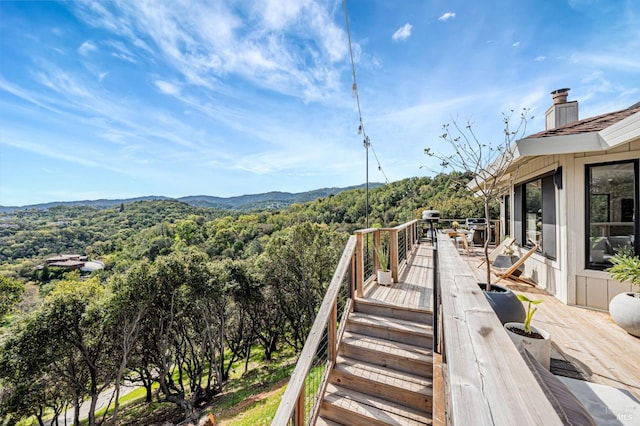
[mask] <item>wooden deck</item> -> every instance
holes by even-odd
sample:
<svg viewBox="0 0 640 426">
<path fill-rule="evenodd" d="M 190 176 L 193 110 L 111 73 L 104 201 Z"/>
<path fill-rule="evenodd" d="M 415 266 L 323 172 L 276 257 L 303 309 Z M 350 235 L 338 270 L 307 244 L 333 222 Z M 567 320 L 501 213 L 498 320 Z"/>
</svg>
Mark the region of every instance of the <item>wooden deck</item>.
<svg viewBox="0 0 640 426">
<path fill-rule="evenodd" d="M 637 363 L 640 358 L 640 339 L 631 336 L 615 324 L 608 313 L 566 305 L 542 289 L 508 280 L 500 279 L 498 283 L 530 298 L 543 299 L 533 319 L 533 324 L 548 331 L 552 337 L 552 373 L 577 378 L 626 390 L 640 400 L 640 368 Z M 484 281 L 485 267 L 477 267 L 482 260 L 481 249 L 473 248 L 468 256 L 463 256 L 467 261 L 479 280 Z"/>
<path fill-rule="evenodd" d="M 414 309 L 418 309 L 432 311 L 433 267 L 433 246 L 428 243 L 422 243 L 418 247 L 414 256 L 410 258 L 406 267 L 399 276 L 398 282 L 388 286 L 381 286 L 374 282 L 368 284 L 364 289 L 363 293 L 365 299 L 379 302 L 392 304 Z"/>
<path fill-rule="evenodd" d="M 455 245 L 442 244 L 439 272 L 443 295 L 442 327 L 450 332 L 441 335 L 448 361 L 433 352 L 432 301 L 434 272 L 433 246 L 427 241 L 416 246 L 405 267 L 399 270 L 398 282 L 387 287 L 372 281 L 362 288 L 363 297 L 353 299 L 348 317 L 340 331 L 335 356 L 323 385 L 315 424 L 332 426 L 352 424 L 443 425 L 451 421 L 463 424 L 510 424 L 519 414 L 531 424 L 560 424 L 561 420 L 512 345 L 494 313 L 475 284 L 485 280 L 480 249 L 471 247 L 457 258 Z M 529 297 L 543 299 L 534 319 L 535 324 L 552 334 L 552 373 L 618 388 L 640 400 L 640 370 L 637 366 L 640 341 L 615 325 L 607 313 L 567 306 L 540 288 L 497 278 L 499 283 Z M 497 389 L 497 394 L 485 394 L 484 389 Z M 517 383 L 526 384 L 516 393 Z M 501 348 L 497 353 L 484 347 Z M 296 403 L 301 407 L 303 392 Z M 453 410 L 445 412 L 446 403 Z M 495 373 L 502 368 L 505 375 Z M 295 413 L 305 413 L 300 407 Z"/>
<path fill-rule="evenodd" d="M 433 383 L 434 379 L 432 317 L 430 310 L 433 284 L 433 266 L 432 247 L 422 243 L 417 249 L 399 276 L 399 282 L 388 286 L 382 286 L 372 281 L 363 290 L 364 298 L 354 300 L 353 311 L 349 315 L 339 346 L 335 365 L 329 375 L 328 384 L 324 393 L 316 425 L 432 425 Z"/>
<path fill-rule="evenodd" d="M 532 298 L 544 300 L 535 315 L 533 322 L 552 334 L 552 369 L 555 374 L 577 378 L 626 390 L 640 400 L 640 369 L 638 362 L 640 351 L 640 339 L 631 336 L 615 324 L 608 313 L 566 305 L 542 289 L 508 280 L 499 280 L 499 284 Z M 364 290 L 365 299 L 417 309 L 432 310 L 433 267 L 432 244 L 422 243 L 408 265 L 399 278 L 399 282 L 389 286 L 381 286 L 371 282 Z M 477 268 L 482 261 L 481 248 L 471 248 L 468 257 L 462 249 L 461 254 L 467 261 L 479 280 L 484 281 L 484 267 Z"/>
</svg>

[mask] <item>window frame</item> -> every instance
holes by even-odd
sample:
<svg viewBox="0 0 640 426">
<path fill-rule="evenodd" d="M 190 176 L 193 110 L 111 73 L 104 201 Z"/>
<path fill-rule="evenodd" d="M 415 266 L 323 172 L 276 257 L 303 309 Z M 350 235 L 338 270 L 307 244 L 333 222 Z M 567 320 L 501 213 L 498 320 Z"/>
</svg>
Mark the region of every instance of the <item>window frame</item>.
<svg viewBox="0 0 640 426">
<path fill-rule="evenodd" d="M 640 255 L 640 219 L 638 213 L 640 210 L 640 159 L 625 159 L 614 161 L 606 161 L 595 163 L 584 164 L 584 207 L 585 211 L 584 246 L 584 256 L 583 261 L 585 270 L 603 271 L 612 265 L 605 263 L 598 265 L 590 261 L 591 253 L 591 195 L 601 195 L 599 194 L 591 194 L 591 169 L 598 167 L 609 166 L 620 164 L 633 164 L 633 177 L 634 181 L 633 190 L 633 204 L 634 212 L 632 221 L 634 228 L 634 242 L 633 246 L 635 255 Z"/>
<path fill-rule="evenodd" d="M 542 227 L 541 231 L 542 239 L 542 243 L 536 252 L 551 260 L 557 260 L 558 252 L 557 223 L 558 225 L 558 208 L 557 197 L 558 191 L 562 189 L 562 167 L 558 167 L 557 169 L 541 174 L 521 182 L 514 186 L 513 207 L 514 205 L 514 220 L 512 225 L 514 234 L 516 241 L 520 246 L 531 249 L 533 245 L 527 243 L 526 227 L 524 222 L 526 219 L 526 185 L 535 181 L 540 181 L 541 191 L 541 215 Z M 551 187 L 553 190 L 550 195 L 548 192 Z"/>
</svg>

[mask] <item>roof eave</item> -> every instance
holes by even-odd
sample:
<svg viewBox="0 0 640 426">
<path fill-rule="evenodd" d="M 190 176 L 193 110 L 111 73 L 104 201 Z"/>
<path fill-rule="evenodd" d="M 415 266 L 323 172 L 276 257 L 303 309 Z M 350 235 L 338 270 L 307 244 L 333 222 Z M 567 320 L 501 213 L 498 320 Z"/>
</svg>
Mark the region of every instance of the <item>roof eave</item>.
<svg viewBox="0 0 640 426">
<path fill-rule="evenodd" d="M 640 111 L 604 129 L 599 132 L 606 147 L 605 149 L 610 149 L 614 147 L 640 138 Z"/>
<path fill-rule="evenodd" d="M 566 154 L 578 152 L 588 152 L 599 151 L 609 148 L 598 132 L 590 132 L 576 134 L 535 138 L 522 139 L 517 142 L 519 156 L 525 157 L 545 155 Z"/>
</svg>

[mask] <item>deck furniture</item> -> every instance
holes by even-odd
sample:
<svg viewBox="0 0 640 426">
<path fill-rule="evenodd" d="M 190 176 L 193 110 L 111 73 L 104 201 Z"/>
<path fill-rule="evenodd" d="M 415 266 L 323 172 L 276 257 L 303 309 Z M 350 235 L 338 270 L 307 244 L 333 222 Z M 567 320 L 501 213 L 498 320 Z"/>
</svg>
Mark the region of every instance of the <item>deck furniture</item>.
<svg viewBox="0 0 640 426">
<path fill-rule="evenodd" d="M 493 267 L 492 270 L 496 276 L 502 279 L 513 279 L 513 280 L 531 285 L 536 285 L 533 282 L 520 276 L 515 276 L 514 274 L 518 269 L 528 258 L 538 250 L 539 246 L 537 243 L 532 248 L 527 251 L 522 257 L 515 262 L 509 268 L 504 271 L 500 271 Z"/>
</svg>

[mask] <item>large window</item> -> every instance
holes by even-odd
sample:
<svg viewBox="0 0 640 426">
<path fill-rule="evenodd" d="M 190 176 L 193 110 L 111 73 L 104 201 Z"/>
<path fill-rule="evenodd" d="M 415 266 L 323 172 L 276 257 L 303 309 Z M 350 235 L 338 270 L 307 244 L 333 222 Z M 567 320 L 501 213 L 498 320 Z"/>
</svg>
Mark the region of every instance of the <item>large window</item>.
<svg viewBox="0 0 640 426">
<path fill-rule="evenodd" d="M 587 267 L 593 269 L 604 269 L 611 266 L 610 258 L 619 251 L 626 251 L 630 253 L 638 253 L 638 219 L 635 213 L 638 207 L 638 160 L 627 161 L 586 166 L 586 189 L 587 234 L 586 261 Z"/>
<path fill-rule="evenodd" d="M 519 245 L 527 247 L 532 247 L 537 244 L 538 250 L 548 258 L 555 259 L 557 255 L 556 238 L 556 189 L 561 186 L 562 168 L 552 172 L 521 184 L 514 187 L 514 212 L 513 235 Z"/>
</svg>

